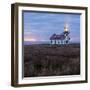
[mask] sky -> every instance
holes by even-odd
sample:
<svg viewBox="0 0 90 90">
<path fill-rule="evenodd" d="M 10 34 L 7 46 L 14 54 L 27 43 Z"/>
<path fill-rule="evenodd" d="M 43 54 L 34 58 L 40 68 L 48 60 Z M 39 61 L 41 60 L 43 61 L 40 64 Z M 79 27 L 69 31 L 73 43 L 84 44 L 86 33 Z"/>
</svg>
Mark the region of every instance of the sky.
<svg viewBox="0 0 90 90">
<path fill-rule="evenodd" d="M 49 41 L 50 36 L 52 36 L 52 34 L 57 33 L 55 34 L 60 34 L 64 31 L 64 27 L 65 23 L 68 23 L 69 27 L 70 35 L 71 40 L 70 38 L 71 43 L 72 42 L 80 42 L 80 14 L 71 14 L 55 13 L 49 13 L 41 12 L 23 11 L 24 29 L 24 41 Z"/>
</svg>

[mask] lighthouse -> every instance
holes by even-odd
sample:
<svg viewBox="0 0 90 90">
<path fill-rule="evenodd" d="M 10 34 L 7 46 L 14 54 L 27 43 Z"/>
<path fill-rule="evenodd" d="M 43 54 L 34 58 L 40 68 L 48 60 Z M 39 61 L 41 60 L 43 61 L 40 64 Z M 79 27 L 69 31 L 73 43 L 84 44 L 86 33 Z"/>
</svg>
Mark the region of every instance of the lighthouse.
<svg viewBox="0 0 90 90">
<path fill-rule="evenodd" d="M 70 33 L 69 29 L 69 25 L 66 23 L 65 22 L 64 29 L 63 33 L 59 34 L 55 34 L 55 32 L 50 38 L 51 44 L 57 44 L 58 41 L 58 44 L 68 44 L 70 39 L 69 34 Z"/>
<path fill-rule="evenodd" d="M 69 27 L 68 23 L 65 23 L 64 28 L 64 34 L 67 34 L 65 35 L 69 34 Z"/>
<path fill-rule="evenodd" d="M 64 28 L 64 33 L 63 31 L 65 38 L 64 43 L 68 44 L 70 39 L 69 35 L 70 31 L 69 32 L 69 27 L 68 23 L 65 23 Z"/>
</svg>

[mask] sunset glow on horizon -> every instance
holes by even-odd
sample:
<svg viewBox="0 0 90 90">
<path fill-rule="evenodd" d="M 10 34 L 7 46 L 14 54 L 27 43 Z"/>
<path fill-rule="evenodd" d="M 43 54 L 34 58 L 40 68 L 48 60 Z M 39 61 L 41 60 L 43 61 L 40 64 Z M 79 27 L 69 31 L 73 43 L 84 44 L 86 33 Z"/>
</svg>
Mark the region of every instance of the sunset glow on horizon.
<svg viewBox="0 0 90 90">
<path fill-rule="evenodd" d="M 34 41 L 32 42 L 38 41 L 34 38 L 25 38 L 24 41 Z"/>
</svg>

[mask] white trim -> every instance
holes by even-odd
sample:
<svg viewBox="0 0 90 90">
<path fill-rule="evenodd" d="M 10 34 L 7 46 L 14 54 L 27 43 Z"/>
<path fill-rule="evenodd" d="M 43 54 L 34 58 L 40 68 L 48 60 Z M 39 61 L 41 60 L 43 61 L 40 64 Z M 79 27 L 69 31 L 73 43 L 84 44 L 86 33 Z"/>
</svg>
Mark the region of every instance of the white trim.
<svg viewBox="0 0 90 90">
<path fill-rule="evenodd" d="M 65 81 L 63 82 L 67 81 L 65 82 L 70 81 L 74 81 L 85 80 L 85 11 L 83 10 L 66 9 L 62 9 L 48 8 L 33 7 L 21 7 L 21 5 L 18 9 L 18 16 L 19 20 L 18 27 L 19 25 L 18 30 L 19 33 L 18 46 L 19 51 L 18 56 L 19 56 L 18 59 L 19 66 L 17 67 L 19 67 L 18 70 L 18 75 L 19 79 L 18 83 L 20 84 L 24 84 L 37 83 L 53 82 L 61 82 Z M 81 65 L 80 72 L 81 70 L 81 75 L 76 75 L 62 76 L 54 76 L 44 77 L 40 77 L 26 78 L 22 79 L 22 10 L 28 10 L 43 11 L 49 11 L 60 12 L 73 13 L 71 12 L 76 13 L 81 13 L 81 17 L 80 28 L 80 35 L 81 47 L 80 45 L 81 49 L 81 52 L 80 57 L 81 55 L 80 59 L 81 57 L 80 63 L 81 61 Z"/>
</svg>

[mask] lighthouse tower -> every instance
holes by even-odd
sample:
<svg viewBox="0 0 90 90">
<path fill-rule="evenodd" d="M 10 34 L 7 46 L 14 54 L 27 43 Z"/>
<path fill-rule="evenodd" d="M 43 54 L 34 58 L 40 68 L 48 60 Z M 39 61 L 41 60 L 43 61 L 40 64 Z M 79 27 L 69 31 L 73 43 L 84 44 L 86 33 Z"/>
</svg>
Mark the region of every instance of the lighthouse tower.
<svg viewBox="0 0 90 90">
<path fill-rule="evenodd" d="M 65 41 L 64 39 L 65 44 L 68 44 L 70 39 L 69 35 L 70 31 L 69 32 L 69 27 L 68 23 L 65 23 L 64 28 L 64 32 L 63 32 L 65 37 Z"/>
<path fill-rule="evenodd" d="M 69 27 L 68 23 L 65 23 L 64 28 L 64 34 L 67 34 L 65 35 L 69 34 Z"/>
</svg>

